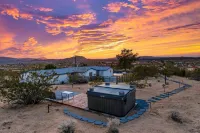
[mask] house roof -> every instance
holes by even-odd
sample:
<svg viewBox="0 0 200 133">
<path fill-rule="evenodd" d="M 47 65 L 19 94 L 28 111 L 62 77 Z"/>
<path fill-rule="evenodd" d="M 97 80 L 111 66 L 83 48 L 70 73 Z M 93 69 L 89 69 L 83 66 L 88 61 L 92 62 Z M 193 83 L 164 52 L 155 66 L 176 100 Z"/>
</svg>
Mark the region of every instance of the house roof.
<svg viewBox="0 0 200 133">
<path fill-rule="evenodd" d="M 58 75 L 65 74 L 78 73 L 82 73 L 86 72 L 91 69 L 99 71 L 105 71 L 111 68 L 109 67 L 93 66 L 90 66 L 86 67 L 75 67 L 63 68 L 57 69 L 45 70 L 29 71 L 30 72 L 35 72 L 39 74 L 41 74 L 50 75 L 54 73 Z"/>
</svg>

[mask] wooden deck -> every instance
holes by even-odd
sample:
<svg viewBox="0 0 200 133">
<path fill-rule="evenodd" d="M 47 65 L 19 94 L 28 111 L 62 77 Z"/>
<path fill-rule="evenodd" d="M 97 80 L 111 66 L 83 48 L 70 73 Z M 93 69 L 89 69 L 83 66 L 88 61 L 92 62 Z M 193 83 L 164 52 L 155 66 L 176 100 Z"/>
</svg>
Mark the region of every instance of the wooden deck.
<svg viewBox="0 0 200 133">
<path fill-rule="evenodd" d="M 85 109 L 87 110 L 88 108 L 88 104 L 87 95 L 83 93 L 79 94 L 75 96 L 73 96 L 75 97 L 69 100 L 65 100 L 62 102 L 62 100 L 58 101 L 59 103 L 63 103 L 63 104 L 71 106 L 82 109 L 86 110 Z"/>
</svg>

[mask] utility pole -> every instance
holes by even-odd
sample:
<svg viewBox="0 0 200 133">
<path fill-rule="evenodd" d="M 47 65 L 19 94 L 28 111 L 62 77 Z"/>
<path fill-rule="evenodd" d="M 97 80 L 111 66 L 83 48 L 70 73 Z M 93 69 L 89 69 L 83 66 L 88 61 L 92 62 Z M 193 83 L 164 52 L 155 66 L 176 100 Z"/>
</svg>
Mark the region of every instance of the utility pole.
<svg viewBox="0 0 200 133">
<path fill-rule="evenodd" d="M 76 54 L 74 58 L 75 58 L 75 67 L 77 67 Z"/>
</svg>

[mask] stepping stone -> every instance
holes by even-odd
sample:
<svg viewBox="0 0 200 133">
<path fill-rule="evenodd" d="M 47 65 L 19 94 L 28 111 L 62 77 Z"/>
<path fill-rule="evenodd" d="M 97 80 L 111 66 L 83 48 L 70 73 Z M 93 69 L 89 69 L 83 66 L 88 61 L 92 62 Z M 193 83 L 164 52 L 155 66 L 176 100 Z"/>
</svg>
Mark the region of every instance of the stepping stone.
<svg viewBox="0 0 200 133">
<path fill-rule="evenodd" d="M 101 121 L 95 121 L 94 124 L 97 125 L 102 125 L 104 123 Z"/>
<path fill-rule="evenodd" d="M 94 123 L 96 121 L 92 119 L 88 119 L 87 122 L 92 123 Z"/>
<path fill-rule="evenodd" d="M 127 117 L 127 121 L 128 119 L 130 121 L 135 119 L 135 117 L 134 116 L 131 116 Z"/>
<path fill-rule="evenodd" d="M 168 96 L 159 96 L 163 99 L 167 97 Z"/>
<path fill-rule="evenodd" d="M 160 94 L 160 96 L 167 96 L 167 94 Z"/>
<path fill-rule="evenodd" d="M 126 119 L 122 120 L 119 121 L 122 123 L 127 123 L 129 121 Z"/>
<path fill-rule="evenodd" d="M 88 119 L 84 117 L 83 117 L 79 120 L 85 121 L 89 120 Z"/>
<path fill-rule="evenodd" d="M 141 111 L 138 111 L 137 114 L 139 115 L 141 115 L 145 112 Z"/>
<path fill-rule="evenodd" d="M 81 120 L 82 117 L 78 115 L 75 115 L 74 118 Z"/>
<path fill-rule="evenodd" d="M 154 97 L 153 97 L 151 98 L 156 100 L 158 101 L 163 99 L 160 98 Z"/>
<path fill-rule="evenodd" d="M 159 100 L 152 99 L 147 100 L 150 102 L 157 102 Z"/>
<path fill-rule="evenodd" d="M 66 110 L 65 111 L 64 109 L 64 113 L 67 114 L 70 112 Z"/>
<path fill-rule="evenodd" d="M 125 120 L 127 118 L 125 117 L 121 117 L 120 120 Z"/>
<path fill-rule="evenodd" d="M 146 109 L 140 109 L 140 111 L 145 112 L 146 112 Z"/>
<path fill-rule="evenodd" d="M 159 99 L 162 100 L 163 99 L 162 96 L 156 96 L 155 99 Z"/>
<path fill-rule="evenodd" d="M 102 126 L 105 127 L 107 127 L 107 123 L 103 122 Z"/>
<path fill-rule="evenodd" d="M 131 116 L 134 116 L 132 117 L 138 118 L 141 116 L 137 114 L 135 114 Z"/>
<path fill-rule="evenodd" d="M 176 94 L 176 92 L 171 92 L 172 94 Z"/>
<path fill-rule="evenodd" d="M 71 112 L 67 111 L 69 112 L 66 112 L 66 116 L 67 115 L 71 116 Z"/>
<path fill-rule="evenodd" d="M 70 117 L 71 116 L 75 118 L 76 116 L 76 114 L 70 113 Z"/>
</svg>

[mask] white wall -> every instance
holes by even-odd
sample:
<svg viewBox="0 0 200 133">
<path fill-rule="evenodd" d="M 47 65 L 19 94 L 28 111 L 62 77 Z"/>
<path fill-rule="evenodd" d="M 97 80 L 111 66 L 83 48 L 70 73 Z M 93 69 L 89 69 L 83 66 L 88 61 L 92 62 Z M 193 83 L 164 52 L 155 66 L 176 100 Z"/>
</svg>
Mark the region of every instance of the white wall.
<svg viewBox="0 0 200 133">
<path fill-rule="evenodd" d="M 64 83 L 68 83 L 69 82 L 69 78 L 67 74 L 62 74 L 64 75 L 57 75 L 52 78 L 52 80 L 50 80 L 50 83 L 53 84 L 61 84 L 63 80 Z M 23 75 L 23 78 L 21 82 L 35 82 L 30 78 L 27 77 L 31 76 L 30 73 L 21 74 Z M 30 81 L 27 80 L 29 79 Z M 39 80 L 39 77 L 38 78 Z"/>
<path fill-rule="evenodd" d="M 89 77 L 91 75 L 89 75 L 91 71 L 92 75 L 92 76 L 96 76 L 96 70 L 90 69 L 84 73 L 83 76 Z"/>
<path fill-rule="evenodd" d="M 111 68 L 105 71 L 100 71 L 100 76 L 106 77 L 110 77 L 113 76 L 113 69 Z"/>
<path fill-rule="evenodd" d="M 62 84 L 62 82 L 67 83 L 69 82 L 69 78 L 67 74 L 62 74 L 64 75 L 58 75 L 53 77 L 53 78 L 50 82 L 53 84 Z M 53 80 L 56 79 L 55 81 Z"/>
</svg>

